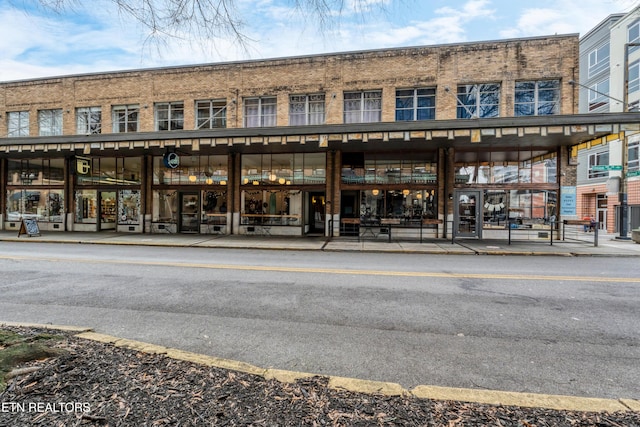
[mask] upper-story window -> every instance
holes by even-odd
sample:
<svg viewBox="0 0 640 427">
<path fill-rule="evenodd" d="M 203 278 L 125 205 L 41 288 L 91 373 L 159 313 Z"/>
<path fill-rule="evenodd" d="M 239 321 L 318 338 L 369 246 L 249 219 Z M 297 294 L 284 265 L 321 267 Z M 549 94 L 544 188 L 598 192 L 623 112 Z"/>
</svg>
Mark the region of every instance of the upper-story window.
<svg viewBox="0 0 640 427">
<path fill-rule="evenodd" d="M 196 101 L 196 129 L 202 129 L 225 128 L 227 119 L 226 108 L 226 99 L 215 99 L 213 100 L 202 100 Z"/>
<path fill-rule="evenodd" d="M 101 108 L 99 107 L 76 108 L 76 114 L 77 134 L 97 134 L 101 133 Z"/>
<path fill-rule="evenodd" d="M 636 171 L 640 170 L 640 141 L 629 142 L 628 150 L 628 154 L 627 171 Z"/>
<path fill-rule="evenodd" d="M 610 46 L 608 42 L 603 45 L 591 51 L 588 56 L 588 76 L 589 78 L 593 77 L 597 74 L 609 68 L 610 52 Z"/>
<path fill-rule="evenodd" d="M 374 91 L 352 92 L 344 92 L 344 123 L 361 123 L 380 122 L 382 111 L 382 90 L 372 90 Z"/>
<path fill-rule="evenodd" d="M 135 105 L 123 105 L 113 106 L 112 113 L 113 133 L 120 133 L 137 132 L 139 127 L 139 107 L 136 103 Z"/>
<path fill-rule="evenodd" d="M 435 111 L 436 93 L 435 88 L 416 88 L 414 89 L 402 89 L 396 90 L 396 121 L 435 120 Z"/>
<path fill-rule="evenodd" d="M 607 171 L 602 171 L 598 170 L 593 166 L 600 166 L 609 165 L 609 151 L 602 151 L 594 154 L 590 154 L 588 160 L 588 178 L 596 178 L 607 177 L 610 173 Z"/>
<path fill-rule="evenodd" d="M 499 117 L 500 84 L 494 83 L 490 84 L 481 84 L 459 85 L 457 91 L 458 96 L 457 118 L 461 119 L 476 118 L 484 118 Z"/>
<path fill-rule="evenodd" d="M 628 43 L 640 43 L 640 20 L 637 20 L 627 27 L 627 37 Z M 640 46 L 628 46 L 629 53 L 633 52 L 638 49 L 640 49 Z"/>
<path fill-rule="evenodd" d="M 603 109 L 609 105 L 609 80 L 608 78 L 597 83 L 590 85 L 588 92 L 588 99 L 589 111 L 595 111 L 593 110 Z"/>
<path fill-rule="evenodd" d="M 20 137 L 29 136 L 29 111 L 20 111 L 18 112 L 8 112 L 7 115 L 8 137 Z"/>
<path fill-rule="evenodd" d="M 254 97 L 244 99 L 244 127 L 269 127 L 276 126 L 277 104 L 276 97 Z"/>
<path fill-rule="evenodd" d="M 306 125 L 315 125 L 324 124 L 325 120 L 325 94 L 311 94 L 307 95 L 290 95 L 289 114 L 289 123 L 291 126 Z"/>
<path fill-rule="evenodd" d="M 39 136 L 49 136 L 62 135 L 62 109 L 51 109 L 47 110 L 38 110 L 38 116 Z"/>
<path fill-rule="evenodd" d="M 161 131 L 167 131 L 180 130 L 184 129 L 184 102 L 171 102 L 169 103 L 158 103 L 155 105 L 156 123 L 156 130 Z"/>
<path fill-rule="evenodd" d="M 544 80 L 542 81 L 530 81 L 516 82 L 515 89 L 514 116 L 551 115 L 559 113 L 560 87 L 560 80 Z"/>
<path fill-rule="evenodd" d="M 632 93 L 640 90 L 640 60 L 637 60 L 629 64 L 628 77 L 628 93 Z"/>
</svg>

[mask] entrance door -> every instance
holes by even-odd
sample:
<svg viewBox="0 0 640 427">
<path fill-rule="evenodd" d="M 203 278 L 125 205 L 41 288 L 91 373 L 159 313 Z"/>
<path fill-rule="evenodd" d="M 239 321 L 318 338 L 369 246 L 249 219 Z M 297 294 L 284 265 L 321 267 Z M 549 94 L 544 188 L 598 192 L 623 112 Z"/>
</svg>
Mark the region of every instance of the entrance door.
<svg viewBox="0 0 640 427">
<path fill-rule="evenodd" d="M 194 192 L 185 192 L 180 194 L 180 220 L 179 229 L 181 233 L 199 233 L 199 216 L 200 212 L 199 205 L 199 194 Z"/>
<path fill-rule="evenodd" d="M 607 224 L 607 194 L 597 194 L 597 215 L 596 217 L 599 224 L 599 228 L 606 230 Z"/>
<path fill-rule="evenodd" d="M 307 210 L 308 214 L 309 234 L 320 234 L 324 235 L 325 225 L 325 192 L 310 192 L 308 196 L 308 201 L 309 205 Z"/>
<path fill-rule="evenodd" d="M 99 211 L 99 231 L 107 231 L 105 230 L 116 231 L 116 226 L 117 210 L 116 195 L 116 191 L 99 191 L 98 195 L 99 199 L 98 201 Z"/>
<path fill-rule="evenodd" d="M 481 196 L 481 192 L 477 190 L 456 190 L 454 194 L 454 232 L 456 237 L 481 237 L 482 224 L 480 215 L 482 203 Z"/>
</svg>

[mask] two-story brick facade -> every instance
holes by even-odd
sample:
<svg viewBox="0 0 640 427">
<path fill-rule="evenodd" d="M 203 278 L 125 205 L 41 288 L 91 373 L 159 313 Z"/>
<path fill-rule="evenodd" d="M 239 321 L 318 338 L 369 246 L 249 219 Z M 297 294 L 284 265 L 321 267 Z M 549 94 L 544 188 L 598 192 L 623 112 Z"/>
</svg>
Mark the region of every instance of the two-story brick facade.
<svg viewBox="0 0 640 427">
<path fill-rule="evenodd" d="M 578 35 L 567 35 L 486 42 L 404 48 L 56 77 L 0 83 L 0 226 L 7 230 L 19 227 L 21 218 L 35 217 L 44 230 L 203 233 L 284 235 L 355 234 L 375 226 L 375 235 L 391 224 L 407 235 L 460 236 L 478 237 L 504 232 L 508 219 L 532 228 L 561 216 L 562 188 L 575 187 L 575 166 L 568 147 L 637 125 L 640 114 L 577 115 L 578 90 L 567 82 L 578 78 Z"/>
</svg>

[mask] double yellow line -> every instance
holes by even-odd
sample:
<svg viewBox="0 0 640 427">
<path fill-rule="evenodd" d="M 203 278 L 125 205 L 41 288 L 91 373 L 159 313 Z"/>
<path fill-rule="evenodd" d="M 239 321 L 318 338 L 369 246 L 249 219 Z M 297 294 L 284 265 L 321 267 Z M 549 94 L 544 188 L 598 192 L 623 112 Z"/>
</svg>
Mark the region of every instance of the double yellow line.
<svg viewBox="0 0 640 427">
<path fill-rule="evenodd" d="M 360 269 L 324 268 L 249 265 L 231 264 L 192 263 L 164 261 L 147 261 L 113 260 L 74 258 L 59 258 L 27 256 L 0 256 L 0 259 L 49 261 L 54 262 L 65 261 L 74 262 L 131 265 L 167 267 L 198 268 L 207 269 L 294 273 L 383 276 L 402 277 L 414 277 L 456 279 L 464 278 L 471 279 L 518 280 L 553 281 L 577 281 L 615 283 L 640 283 L 640 278 L 609 277 L 550 275 L 497 274 L 475 273 L 466 273 L 462 272 L 456 273 L 408 271 L 397 271 Z"/>
</svg>

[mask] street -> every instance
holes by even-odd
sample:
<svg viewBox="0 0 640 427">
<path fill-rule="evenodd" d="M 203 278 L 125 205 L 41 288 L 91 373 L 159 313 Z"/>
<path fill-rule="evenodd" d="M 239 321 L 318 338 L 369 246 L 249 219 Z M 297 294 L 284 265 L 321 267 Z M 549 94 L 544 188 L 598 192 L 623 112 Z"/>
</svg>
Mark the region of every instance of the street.
<svg viewBox="0 0 640 427">
<path fill-rule="evenodd" d="M 610 257 L 553 257 L 446 255 L 187 248 L 0 242 L 0 321 L 61 324 L 91 327 L 98 332 L 245 362 L 258 366 L 399 383 L 408 389 L 420 384 L 609 398 L 640 398 L 640 267 L 635 259 Z"/>
</svg>

